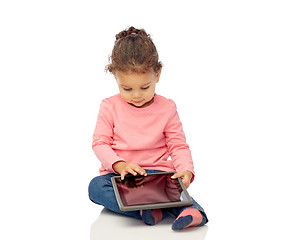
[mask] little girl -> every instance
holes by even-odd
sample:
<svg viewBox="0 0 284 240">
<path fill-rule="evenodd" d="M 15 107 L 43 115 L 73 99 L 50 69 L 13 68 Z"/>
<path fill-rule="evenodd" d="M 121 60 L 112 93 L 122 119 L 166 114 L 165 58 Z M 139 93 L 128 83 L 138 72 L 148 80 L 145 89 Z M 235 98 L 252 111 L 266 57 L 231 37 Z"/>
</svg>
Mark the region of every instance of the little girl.
<svg viewBox="0 0 284 240">
<path fill-rule="evenodd" d="M 116 35 L 116 39 L 109 64 L 105 69 L 113 74 L 117 82 L 120 94 L 104 99 L 101 104 L 93 137 L 92 147 L 97 157 L 101 161 L 100 174 L 91 181 L 89 187 L 89 196 L 90 200 L 115 212 L 141 219 L 146 225 L 154 225 L 163 219 L 168 211 L 177 218 L 172 225 L 172 230 L 180 230 L 188 227 L 205 225 L 208 221 L 205 212 L 194 200 L 192 206 L 175 208 L 137 211 L 120 211 L 114 193 L 111 182 L 111 177 L 120 174 L 123 180 L 126 174 L 141 175 L 161 171 L 175 171 L 173 178 L 181 177 L 186 188 L 194 179 L 194 168 L 191 155 L 174 102 L 155 93 L 155 88 L 160 78 L 162 66 L 155 46 L 150 36 L 142 29 L 131 27 Z"/>
</svg>

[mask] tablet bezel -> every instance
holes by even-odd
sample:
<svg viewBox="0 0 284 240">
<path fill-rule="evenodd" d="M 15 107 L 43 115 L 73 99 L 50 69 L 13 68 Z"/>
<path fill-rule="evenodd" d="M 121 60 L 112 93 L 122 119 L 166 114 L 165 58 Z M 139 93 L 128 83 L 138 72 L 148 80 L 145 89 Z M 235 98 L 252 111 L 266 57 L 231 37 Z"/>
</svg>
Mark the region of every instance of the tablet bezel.
<svg viewBox="0 0 284 240">
<path fill-rule="evenodd" d="M 138 210 L 155 209 L 166 208 L 177 207 L 188 206 L 192 205 L 192 199 L 189 194 L 180 177 L 178 178 L 177 179 L 180 185 L 187 200 L 186 201 L 182 201 L 166 203 L 159 203 L 147 204 L 139 205 L 125 206 L 122 201 L 120 196 L 116 182 L 116 179 L 120 179 L 122 177 L 120 176 L 112 176 L 111 180 L 116 198 L 119 207 L 121 211 L 134 211 Z M 148 173 L 146 177 L 152 175 L 172 175 L 176 173 L 174 172 L 158 172 L 156 173 Z M 134 177 L 142 177 L 139 175 L 137 176 L 131 176 Z"/>
</svg>

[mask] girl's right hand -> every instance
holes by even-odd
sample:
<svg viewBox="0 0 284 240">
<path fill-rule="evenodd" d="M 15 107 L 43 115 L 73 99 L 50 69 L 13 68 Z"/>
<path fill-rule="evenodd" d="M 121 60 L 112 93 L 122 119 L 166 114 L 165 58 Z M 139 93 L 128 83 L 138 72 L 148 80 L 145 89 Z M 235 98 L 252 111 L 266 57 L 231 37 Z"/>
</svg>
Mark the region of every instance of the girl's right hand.
<svg viewBox="0 0 284 240">
<path fill-rule="evenodd" d="M 122 161 L 119 161 L 113 164 L 113 169 L 118 173 L 121 175 L 121 180 L 124 180 L 125 175 L 127 175 L 129 173 L 135 176 L 138 174 L 145 176 L 147 176 L 147 175 L 146 171 L 143 168 L 138 165 L 134 163 Z"/>
</svg>

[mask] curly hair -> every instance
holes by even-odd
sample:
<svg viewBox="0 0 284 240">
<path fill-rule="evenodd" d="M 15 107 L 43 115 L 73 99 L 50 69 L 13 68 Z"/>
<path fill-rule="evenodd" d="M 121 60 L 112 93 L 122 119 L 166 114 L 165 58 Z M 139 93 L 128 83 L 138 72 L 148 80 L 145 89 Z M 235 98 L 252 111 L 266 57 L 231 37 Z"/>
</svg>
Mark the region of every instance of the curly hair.
<svg viewBox="0 0 284 240">
<path fill-rule="evenodd" d="M 111 56 L 109 58 L 109 63 L 106 67 L 106 71 L 113 73 L 117 71 L 126 72 L 144 73 L 153 70 L 156 74 L 161 70 L 162 64 L 159 60 L 158 52 L 152 40 L 150 35 L 146 33 L 145 29 L 137 29 L 133 27 L 133 26 L 123 31 L 122 31 L 116 35 L 116 40 L 112 52 Z"/>
</svg>

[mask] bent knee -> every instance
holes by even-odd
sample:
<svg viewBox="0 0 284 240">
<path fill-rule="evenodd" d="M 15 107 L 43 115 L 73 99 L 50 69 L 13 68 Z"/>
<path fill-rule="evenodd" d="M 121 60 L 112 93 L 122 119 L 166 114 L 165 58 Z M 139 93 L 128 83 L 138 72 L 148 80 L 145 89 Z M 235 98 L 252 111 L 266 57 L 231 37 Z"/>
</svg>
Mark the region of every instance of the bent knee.
<svg viewBox="0 0 284 240">
<path fill-rule="evenodd" d="M 88 190 L 90 200 L 97 203 L 98 202 L 98 198 L 103 195 L 106 190 L 107 192 L 109 188 L 112 188 L 111 179 L 103 175 L 102 176 L 98 176 L 92 179 L 89 185 Z"/>
</svg>

